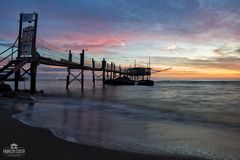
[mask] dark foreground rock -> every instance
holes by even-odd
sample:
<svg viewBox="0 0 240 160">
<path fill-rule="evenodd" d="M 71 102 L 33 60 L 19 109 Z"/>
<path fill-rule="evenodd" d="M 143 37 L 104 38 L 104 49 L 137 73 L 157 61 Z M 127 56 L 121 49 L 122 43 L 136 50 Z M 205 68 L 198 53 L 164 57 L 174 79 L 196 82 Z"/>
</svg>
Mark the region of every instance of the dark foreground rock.
<svg viewBox="0 0 240 160">
<path fill-rule="evenodd" d="M 1 83 L 0 86 L 0 97 L 16 97 L 16 94 L 12 89 L 10 85 L 3 83 Z"/>
</svg>

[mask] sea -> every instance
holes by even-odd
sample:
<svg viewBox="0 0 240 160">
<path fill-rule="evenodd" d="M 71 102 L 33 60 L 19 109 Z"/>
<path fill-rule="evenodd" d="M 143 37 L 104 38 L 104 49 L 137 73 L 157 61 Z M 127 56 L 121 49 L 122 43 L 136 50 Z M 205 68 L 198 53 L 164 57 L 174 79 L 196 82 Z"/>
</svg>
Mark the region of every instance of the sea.
<svg viewBox="0 0 240 160">
<path fill-rule="evenodd" d="M 26 125 L 48 129 L 57 137 L 64 140 L 87 145 L 101 147 L 110 149 L 150 154 L 169 155 L 184 155 L 213 160 L 240 160 L 240 81 L 155 81 L 155 86 L 115 86 L 107 85 L 103 86 L 101 82 L 97 80 L 95 88 L 92 84 L 91 80 L 86 80 L 83 92 L 78 81 L 74 81 L 69 87 L 67 92 L 64 80 L 55 79 L 53 80 L 38 80 L 37 85 L 37 90 L 44 90 L 44 94 L 36 96 L 31 100 L 24 100 L 14 99 L 12 100 L 0 99 L 0 105 L 21 110 L 23 112 L 13 115 L 13 117 Z M 23 82 L 20 87 L 25 88 L 29 86 L 28 82 Z"/>
</svg>

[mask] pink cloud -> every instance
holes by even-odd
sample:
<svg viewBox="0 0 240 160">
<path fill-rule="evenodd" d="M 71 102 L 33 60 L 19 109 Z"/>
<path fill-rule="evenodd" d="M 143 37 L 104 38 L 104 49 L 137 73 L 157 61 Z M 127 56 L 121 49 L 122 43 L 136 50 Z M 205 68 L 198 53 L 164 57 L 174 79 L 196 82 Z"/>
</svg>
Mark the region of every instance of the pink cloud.
<svg viewBox="0 0 240 160">
<path fill-rule="evenodd" d="M 88 34 L 82 33 L 64 33 L 54 37 L 50 38 L 46 37 L 47 41 L 65 50 L 67 50 L 71 49 L 77 51 L 79 51 L 83 49 L 89 49 L 89 50 L 98 52 L 103 51 L 108 48 L 124 47 L 129 41 L 136 41 L 134 40 L 136 36 L 134 33 L 116 34 L 118 33 L 113 34 L 99 35 Z"/>
</svg>

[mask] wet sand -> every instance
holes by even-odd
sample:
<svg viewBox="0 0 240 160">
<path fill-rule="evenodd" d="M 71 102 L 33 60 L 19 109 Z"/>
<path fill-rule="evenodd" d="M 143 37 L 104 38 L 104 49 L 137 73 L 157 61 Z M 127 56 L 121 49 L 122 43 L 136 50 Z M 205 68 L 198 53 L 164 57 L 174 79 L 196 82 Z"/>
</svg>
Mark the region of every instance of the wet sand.
<svg viewBox="0 0 240 160">
<path fill-rule="evenodd" d="M 97 147 L 87 146 L 65 141 L 60 139 L 56 137 L 49 131 L 45 129 L 30 127 L 23 124 L 12 118 L 10 116 L 20 111 L 7 109 L 0 107 L 0 148 L 7 147 L 14 142 L 20 146 L 25 148 L 26 152 L 25 156 L 20 159 L 37 160 L 55 159 L 58 160 L 72 160 L 76 159 L 89 160 L 139 160 L 187 160 L 193 159 L 196 160 L 199 158 L 193 157 L 185 157 L 177 155 L 153 155 L 134 153 L 105 149 Z M 1 159 L 8 159 L 1 153 Z"/>
</svg>

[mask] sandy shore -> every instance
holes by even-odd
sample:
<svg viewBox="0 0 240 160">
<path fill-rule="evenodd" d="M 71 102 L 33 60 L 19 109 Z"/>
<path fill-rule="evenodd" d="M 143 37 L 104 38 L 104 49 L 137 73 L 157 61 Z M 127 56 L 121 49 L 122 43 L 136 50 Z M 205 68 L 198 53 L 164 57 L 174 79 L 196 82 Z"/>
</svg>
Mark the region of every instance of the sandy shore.
<svg viewBox="0 0 240 160">
<path fill-rule="evenodd" d="M 19 111 L 0 108 L 0 137 L 1 159 L 7 159 L 9 158 L 3 157 L 2 150 L 3 147 L 8 147 L 10 144 L 15 143 L 25 148 L 26 152 L 25 156 L 20 159 L 35 160 L 45 160 L 49 159 L 64 160 L 76 160 L 74 159 L 83 160 L 141 160 L 179 160 L 198 159 L 195 157 L 188 157 L 161 155 L 153 155 L 133 153 L 112 150 L 78 144 L 64 141 L 52 135 L 50 131 L 43 129 L 31 127 L 25 125 L 10 117 Z"/>
</svg>

